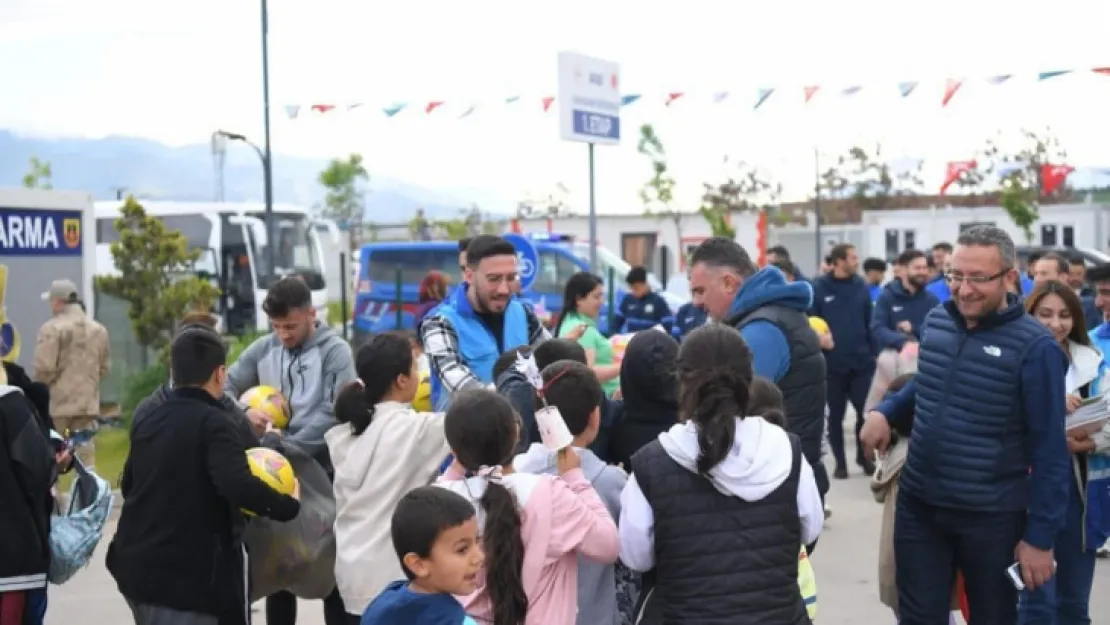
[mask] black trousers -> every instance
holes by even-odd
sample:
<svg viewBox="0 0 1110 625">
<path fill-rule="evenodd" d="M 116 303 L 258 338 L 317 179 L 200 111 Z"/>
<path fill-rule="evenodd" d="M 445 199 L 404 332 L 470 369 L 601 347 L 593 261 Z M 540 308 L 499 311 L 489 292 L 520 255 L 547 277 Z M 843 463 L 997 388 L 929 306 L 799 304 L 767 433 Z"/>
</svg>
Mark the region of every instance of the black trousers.
<svg viewBox="0 0 1110 625">
<path fill-rule="evenodd" d="M 1017 623 L 1018 594 L 1004 572 L 1015 560 L 1014 551 L 1024 532 L 1026 511 L 983 512 L 937 507 L 901 490 L 896 503 L 894 545 L 900 625 L 944 625 L 948 623 L 952 587 L 959 569 L 963 574 L 970 613 L 974 623 L 995 624 Z"/>
<path fill-rule="evenodd" d="M 297 597 L 291 593 L 283 591 L 266 598 L 266 604 L 265 608 L 267 625 L 295 625 L 297 620 Z M 341 597 L 337 589 L 333 590 L 323 601 L 324 611 L 324 618 L 326 625 L 349 625 L 350 621 Z"/>
<path fill-rule="evenodd" d="M 828 372 L 826 378 L 827 403 L 829 410 L 828 425 L 829 441 L 835 460 L 837 468 L 846 467 L 846 458 L 843 425 L 847 407 L 850 402 L 856 413 L 855 437 L 856 441 L 856 464 L 863 464 L 864 454 L 859 438 L 865 416 L 864 407 L 874 373 L 874 363 L 870 367 L 846 372 Z"/>
</svg>

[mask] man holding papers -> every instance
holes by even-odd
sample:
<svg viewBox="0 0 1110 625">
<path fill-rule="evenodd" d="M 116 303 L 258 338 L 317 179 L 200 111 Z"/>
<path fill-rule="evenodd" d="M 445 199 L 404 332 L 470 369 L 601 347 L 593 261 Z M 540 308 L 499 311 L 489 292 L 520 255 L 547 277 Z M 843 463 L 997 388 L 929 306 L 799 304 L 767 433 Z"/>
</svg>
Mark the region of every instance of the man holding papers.
<svg viewBox="0 0 1110 625">
<path fill-rule="evenodd" d="M 885 449 L 890 439 L 891 423 L 914 418 L 908 455 L 902 474 L 895 521 L 895 556 L 901 625 L 930 625 L 947 622 L 950 591 L 958 568 L 964 575 L 970 611 L 978 623 L 1014 623 L 1017 619 L 1017 593 L 1004 571 L 1017 561 L 1027 588 L 1043 586 L 1054 573 L 1053 545 L 1063 524 L 1068 501 L 1070 466 L 1065 430 L 1065 377 L 1069 361 L 1048 330 L 1022 308 L 1019 296 L 1008 294 L 1018 279 L 1014 242 L 1004 230 L 991 226 L 974 226 L 960 235 L 945 275 L 953 299 L 930 312 L 924 321 L 917 376 L 901 391 L 869 413 L 861 437 L 867 447 Z"/>
</svg>

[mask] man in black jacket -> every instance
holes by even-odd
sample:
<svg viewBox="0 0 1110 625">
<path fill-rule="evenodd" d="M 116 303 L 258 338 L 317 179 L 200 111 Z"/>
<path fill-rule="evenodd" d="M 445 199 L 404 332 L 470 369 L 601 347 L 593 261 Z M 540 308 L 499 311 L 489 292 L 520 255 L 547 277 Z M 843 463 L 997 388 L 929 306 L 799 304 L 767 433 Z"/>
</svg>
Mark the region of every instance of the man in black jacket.
<svg viewBox="0 0 1110 625">
<path fill-rule="evenodd" d="M 239 537 L 244 521 L 240 508 L 279 521 L 290 521 L 300 512 L 298 499 L 277 493 L 249 472 L 243 437 L 220 402 L 226 375 L 226 348 L 218 335 L 207 329 L 189 328 L 177 335 L 171 347 L 172 390 L 168 399 L 133 426 L 131 447 L 122 478 L 123 509 L 106 563 L 133 612 L 137 625 L 164 623 L 210 625 L 228 622 L 227 615 L 238 613 L 246 624 L 249 614 L 243 578 L 243 550 Z"/>
<path fill-rule="evenodd" d="M 17 386 L 9 385 L 4 370 L 0 368 L 0 615 L 13 616 L 17 622 L 26 617 L 32 593 L 45 593 L 49 560 L 50 513 L 53 502 L 50 489 L 55 477 L 55 457 L 44 426 L 37 418 L 31 404 Z"/>
</svg>

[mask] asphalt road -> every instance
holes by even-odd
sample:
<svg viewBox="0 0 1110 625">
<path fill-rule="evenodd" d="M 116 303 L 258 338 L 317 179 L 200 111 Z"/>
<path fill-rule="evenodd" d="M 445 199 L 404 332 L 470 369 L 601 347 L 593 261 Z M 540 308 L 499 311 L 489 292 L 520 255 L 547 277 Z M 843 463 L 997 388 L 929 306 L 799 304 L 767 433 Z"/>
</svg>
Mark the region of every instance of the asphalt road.
<svg viewBox="0 0 1110 625">
<path fill-rule="evenodd" d="M 880 625 L 894 622 L 892 613 L 878 602 L 877 579 L 877 544 L 881 507 L 873 501 L 866 478 L 857 472 L 845 481 L 835 481 L 829 499 L 833 511 L 812 560 L 817 576 L 819 599 L 818 623 L 822 625 Z M 76 622 L 103 625 L 123 625 L 131 622 L 130 613 L 103 564 L 104 553 L 110 536 L 106 536 L 89 567 L 64 586 L 51 588 L 47 625 L 70 625 Z M 1110 618 L 1110 560 L 1099 560 L 1091 599 L 1091 612 L 1097 624 Z M 299 625 L 324 625 L 321 602 L 302 602 L 299 612 Z M 264 623 L 262 612 L 255 612 L 256 623 Z"/>
</svg>

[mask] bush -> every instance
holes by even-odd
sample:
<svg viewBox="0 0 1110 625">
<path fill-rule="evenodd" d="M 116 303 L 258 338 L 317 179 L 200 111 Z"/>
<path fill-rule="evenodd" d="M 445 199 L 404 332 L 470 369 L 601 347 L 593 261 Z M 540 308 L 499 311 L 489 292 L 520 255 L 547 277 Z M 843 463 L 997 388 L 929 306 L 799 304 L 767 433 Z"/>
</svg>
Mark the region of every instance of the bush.
<svg viewBox="0 0 1110 625">
<path fill-rule="evenodd" d="M 127 426 L 130 427 L 132 412 L 138 404 L 169 380 L 169 368 L 164 361 L 160 360 L 149 367 L 127 378 L 124 387 L 123 398 L 121 404 L 121 413 Z M 239 337 L 229 337 L 227 361 L 229 365 L 237 360 L 241 354 L 261 334 L 249 334 Z"/>
</svg>

